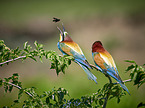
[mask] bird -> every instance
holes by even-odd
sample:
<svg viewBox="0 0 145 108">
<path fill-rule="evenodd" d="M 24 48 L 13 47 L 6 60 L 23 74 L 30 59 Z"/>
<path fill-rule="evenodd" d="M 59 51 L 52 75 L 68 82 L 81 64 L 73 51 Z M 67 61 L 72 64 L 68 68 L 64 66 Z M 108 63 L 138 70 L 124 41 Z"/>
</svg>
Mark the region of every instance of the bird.
<svg viewBox="0 0 145 108">
<path fill-rule="evenodd" d="M 109 52 L 105 49 L 104 48 L 101 42 L 102 41 L 95 41 L 92 46 L 92 56 L 96 66 L 98 69 L 100 71 L 106 75 L 113 77 L 121 86 L 122 88 L 130 94 L 127 87 L 126 87 L 121 78 L 119 75 L 119 73 L 117 69 L 116 65 L 113 58 Z"/>
<path fill-rule="evenodd" d="M 60 32 L 60 38 L 58 44 L 57 42 L 58 49 L 63 53 L 61 54 L 66 55 L 73 56 L 74 58 L 74 62 L 75 62 L 82 67 L 82 68 L 86 73 L 88 77 L 88 79 L 90 79 L 96 82 L 97 84 L 96 78 L 97 80 L 96 76 L 91 73 L 90 69 L 92 69 L 92 68 L 86 59 L 81 49 L 78 44 L 74 42 L 67 32 L 66 32 L 64 27 L 62 23 L 63 29 L 63 33 L 59 27 L 57 27 Z"/>
</svg>

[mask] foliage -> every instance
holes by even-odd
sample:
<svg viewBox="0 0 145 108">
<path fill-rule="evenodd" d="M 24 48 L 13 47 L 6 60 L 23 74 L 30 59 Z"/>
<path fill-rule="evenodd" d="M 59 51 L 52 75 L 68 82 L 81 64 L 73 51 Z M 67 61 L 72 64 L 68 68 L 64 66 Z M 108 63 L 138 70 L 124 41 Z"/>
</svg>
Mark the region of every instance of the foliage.
<svg viewBox="0 0 145 108">
<path fill-rule="evenodd" d="M 26 60 L 24 59 L 30 58 L 36 61 L 37 61 L 36 57 L 40 57 L 39 58 L 42 63 L 42 58 L 45 57 L 45 58 L 50 60 L 51 62 L 51 69 L 55 69 L 57 73 L 57 76 L 61 70 L 64 74 L 65 73 L 65 69 L 71 64 L 71 60 L 73 60 L 73 57 L 71 56 L 63 56 L 65 57 L 60 56 L 54 51 L 51 50 L 49 51 L 44 50 L 44 49 L 42 44 L 38 44 L 36 40 L 34 43 L 35 48 L 33 51 L 32 48 L 29 44 L 28 46 L 28 42 L 25 42 L 24 45 L 24 49 L 22 50 L 18 49 L 20 48 L 18 47 L 15 49 L 11 49 L 5 45 L 3 40 L 0 40 L 0 66 L 3 66 L 5 64 L 9 64 L 9 63 L 19 59 Z"/>
<path fill-rule="evenodd" d="M 130 75 L 131 79 L 134 83 L 135 86 L 136 84 L 138 88 L 145 83 L 145 68 L 144 68 L 141 66 L 137 65 L 135 61 L 131 61 L 127 60 L 125 61 L 133 64 L 129 66 L 128 67 L 126 70 L 126 72 L 129 72 L 130 70 Z M 143 105 L 143 102 L 140 102 L 137 107 L 145 106 L 145 102 Z M 144 67 L 145 65 L 145 64 L 143 65 Z"/>
<path fill-rule="evenodd" d="M 145 83 L 145 68 L 144 68 L 141 66 L 137 65 L 135 61 L 131 61 L 127 60 L 125 61 L 133 64 L 129 66 L 128 67 L 126 70 L 126 72 L 130 71 L 130 76 L 132 81 L 133 80 L 134 81 L 134 85 L 137 85 L 138 88 L 143 84 Z M 145 65 L 145 64 L 143 65 L 144 67 Z"/>
<path fill-rule="evenodd" d="M 37 94 L 34 87 L 30 88 L 22 88 L 21 82 L 18 81 L 19 75 L 16 73 L 15 72 L 12 76 L 12 77 L 1 79 L 0 80 L 0 86 L 4 86 L 5 92 L 11 92 L 14 86 L 15 87 L 19 89 L 18 98 L 17 100 L 14 100 L 14 104 L 10 106 L 12 107 L 16 104 L 20 103 L 20 99 L 22 95 L 24 92 L 28 95 L 29 95 L 28 99 L 23 102 L 23 106 L 24 108 L 31 107 L 61 107 L 59 108 L 68 107 L 92 107 L 93 105 L 97 107 L 103 105 L 106 96 L 109 92 L 110 98 L 111 100 L 113 97 L 117 97 L 118 101 L 117 99 L 118 104 L 120 101 L 120 97 L 125 95 L 125 93 L 118 85 L 110 84 L 109 83 L 105 84 L 103 88 L 98 90 L 97 92 L 90 96 L 83 96 L 79 99 L 76 99 L 72 98 L 67 100 L 65 97 L 67 96 L 70 97 L 68 92 L 66 89 L 62 88 L 54 89 L 51 91 L 46 91 L 41 95 Z M 108 89 L 110 87 L 113 89 Z M 4 106 L 7 107 L 9 106 Z"/>
<path fill-rule="evenodd" d="M 105 108 L 108 100 L 115 98 L 117 99 L 117 103 L 119 103 L 121 99 L 121 97 L 126 95 L 126 92 L 117 84 L 119 83 L 112 83 L 111 79 L 109 79 L 110 83 L 106 83 L 103 87 L 103 88 L 97 90 L 97 92 L 89 96 L 87 95 L 76 99 L 71 97 L 66 89 L 62 88 L 55 89 L 55 88 L 50 91 L 44 91 L 43 94 L 39 94 L 35 92 L 36 87 L 27 88 L 23 88 L 21 82 L 19 82 L 19 75 L 15 72 L 11 77 L 7 78 L 0 79 L 0 86 L 4 87 L 5 92 L 7 93 L 8 91 L 11 92 L 15 86 L 19 91 L 18 94 L 18 99 L 17 99 L 13 101 L 14 103 L 10 106 L 5 106 L 5 108 L 12 107 L 13 107 L 17 104 L 22 103 L 24 108 L 33 107 L 42 107 L 46 108 L 51 107 L 58 107 L 62 108 L 66 107 L 103 107 Z M 51 65 L 50 69 L 55 69 L 58 76 L 59 72 L 61 72 L 65 73 L 65 69 L 71 64 L 71 61 L 73 61 L 73 57 L 69 56 L 63 56 L 65 57 L 60 56 L 54 51 L 47 51 L 43 49 L 43 44 L 38 44 L 35 40 L 34 44 L 36 48 L 32 50 L 32 48 L 27 41 L 24 45 L 24 49 L 20 50 L 19 48 L 13 49 L 8 48 L 4 43 L 4 41 L 0 40 L 0 65 L 2 66 L 5 64 L 9 64 L 9 63 L 19 59 L 26 60 L 24 59 L 30 58 L 36 61 L 37 61 L 37 57 L 39 58 L 42 63 L 43 59 L 44 56 L 46 60 L 47 59 L 51 60 Z M 132 78 L 123 82 L 128 82 L 133 81 L 135 86 L 136 84 L 138 88 L 145 83 L 145 69 L 141 66 L 137 65 L 134 61 L 130 61 L 128 60 L 125 62 L 133 63 L 126 69 L 126 73 L 130 71 L 130 78 Z M 23 102 L 21 102 L 21 97 L 23 93 L 27 94 L 28 98 Z M 139 103 L 137 107 L 140 107 L 145 105 L 141 102 L 142 103 Z"/>
</svg>

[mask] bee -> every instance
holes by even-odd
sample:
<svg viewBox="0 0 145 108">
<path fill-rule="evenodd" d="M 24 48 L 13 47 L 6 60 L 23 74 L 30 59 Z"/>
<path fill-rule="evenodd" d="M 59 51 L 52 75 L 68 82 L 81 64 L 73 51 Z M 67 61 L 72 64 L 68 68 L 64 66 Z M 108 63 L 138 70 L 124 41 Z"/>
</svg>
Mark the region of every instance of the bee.
<svg viewBox="0 0 145 108">
<path fill-rule="evenodd" d="M 53 22 L 55 22 L 55 23 L 60 21 L 60 19 L 55 17 L 53 17 Z"/>
</svg>

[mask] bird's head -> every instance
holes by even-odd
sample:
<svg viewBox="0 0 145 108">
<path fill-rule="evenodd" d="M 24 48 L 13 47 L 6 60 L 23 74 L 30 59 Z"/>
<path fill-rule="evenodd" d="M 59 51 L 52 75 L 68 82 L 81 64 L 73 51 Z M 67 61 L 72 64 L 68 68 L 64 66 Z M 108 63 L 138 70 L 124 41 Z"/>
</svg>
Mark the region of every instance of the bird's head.
<svg viewBox="0 0 145 108">
<path fill-rule="evenodd" d="M 99 50 L 104 50 L 103 46 L 101 42 L 102 41 L 95 41 L 92 46 L 92 52 L 98 52 L 98 50 L 101 51 Z"/>
<path fill-rule="evenodd" d="M 63 29 L 63 33 L 59 27 L 57 27 L 60 32 L 60 38 L 59 42 L 66 41 L 72 41 L 72 40 L 69 36 L 67 32 L 66 32 L 64 27 L 62 23 Z"/>
</svg>

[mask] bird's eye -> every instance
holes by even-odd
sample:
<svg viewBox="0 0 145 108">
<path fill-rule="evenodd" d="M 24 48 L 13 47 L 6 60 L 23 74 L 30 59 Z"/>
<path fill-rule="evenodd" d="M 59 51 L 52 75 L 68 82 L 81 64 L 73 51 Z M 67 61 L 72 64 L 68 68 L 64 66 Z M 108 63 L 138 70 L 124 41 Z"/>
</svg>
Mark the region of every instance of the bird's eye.
<svg viewBox="0 0 145 108">
<path fill-rule="evenodd" d="M 66 32 L 64 32 L 64 36 L 65 36 L 69 33 Z"/>
</svg>

